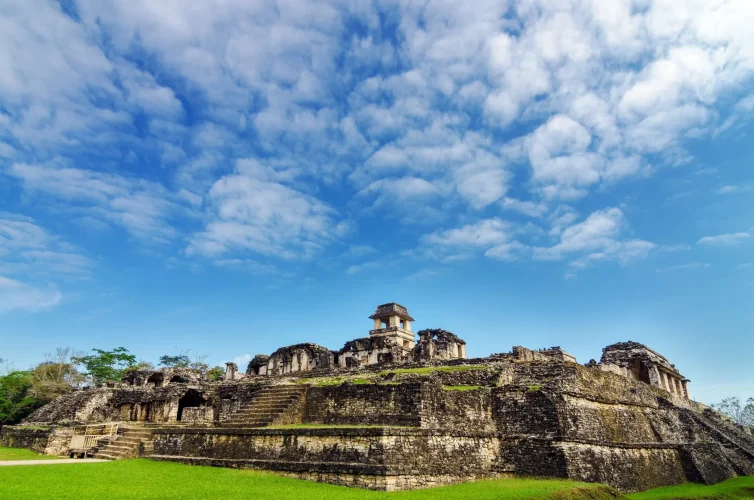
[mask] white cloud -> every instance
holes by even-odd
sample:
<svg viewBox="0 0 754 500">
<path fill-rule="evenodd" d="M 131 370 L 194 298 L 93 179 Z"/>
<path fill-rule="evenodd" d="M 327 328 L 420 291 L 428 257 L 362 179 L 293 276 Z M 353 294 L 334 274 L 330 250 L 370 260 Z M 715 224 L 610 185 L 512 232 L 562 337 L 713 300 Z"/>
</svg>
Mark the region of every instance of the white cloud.
<svg viewBox="0 0 754 500">
<path fill-rule="evenodd" d="M 63 295 L 54 281 L 70 281 L 90 278 L 94 263 L 75 247 L 50 234 L 30 218 L 9 213 L 0 213 L 0 312 L 7 312 L 15 310 L 36 311 L 58 305 L 63 300 Z"/>
<path fill-rule="evenodd" d="M 557 260 L 576 257 L 569 265 L 575 268 L 581 268 L 586 267 L 595 261 L 608 260 L 617 261 L 624 264 L 636 259 L 645 257 L 649 252 L 656 248 L 656 244 L 640 239 L 622 239 L 621 234 L 627 224 L 624 215 L 619 208 L 609 208 L 591 213 L 584 221 L 565 228 L 559 233 L 559 241 L 551 247 L 534 247 L 534 258 L 540 260 Z"/>
<path fill-rule="evenodd" d="M 721 234 L 718 235 L 702 237 L 696 243 L 700 245 L 721 246 L 730 246 L 742 243 L 752 237 L 752 234 L 745 232 L 739 232 L 735 233 Z"/>
<path fill-rule="evenodd" d="M 502 201 L 501 205 L 504 210 L 519 212 L 530 217 L 540 217 L 546 213 L 547 209 L 547 205 L 542 203 L 537 203 L 530 201 L 523 201 L 516 199 L 506 197 Z"/>
<path fill-rule="evenodd" d="M 507 240 L 510 234 L 510 226 L 499 219 L 486 219 L 474 224 L 469 224 L 459 228 L 442 231 L 425 236 L 423 240 L 428 243 L 444 247 L 475 247 L 482 248 L 491 246 Z"/>
<path fill-rule="evenodd" d="M 687 263 L 669 266 L 655 270 L 658 272 L 663 272 L 682 271 L 694 269 L 706 268 L 712 266 L 708 263 L 695 262 Z"/>
<path fill-rule="evenodd" d="M 5 313 L 17 310 L 33 312 L 52 307 L 58 305 L 62 299 L 62 295 L 59 291 L 52 289 L 41 289 L 30 286 L 13 279 L 0 276 L 0 313 Z"/>
<path fill-rule="evenodd" d="M 52 277 L 70 279 L 77 279 L 88 278 L 94 264 L 75 247 L 50 234 L 30 218 L 8 213 L 0 213 L 0 274 L 21 276 L 25 279 L 37 277 L 48 278 Z"/>
<path fill-rule="evenodd" d="M 88 217 L 107 221 L 124 227 L 135 236 L 152 241 L 164 242 L 176 237 L 176 231 L 168 220 L 178 216 L 192 216 L 192 209 L 185 206 L 185 190 L 176 196 L 159 184 L 136 178 L 128 178 L 114 174 L 54 165 L 36 165 L 15 163 L 5 172 L 19 180 L 27 192 L 47 195 L 69 202 Z"/>
<path fill-rule="evenodd" d="M 210 188 L 209 198 L 213 214 L 205 229 L 191 237 L 187 251 L 188 255 L 201 255 L 215 257 L 235 252 L 250 252 L 290 259 L 311 257 L 332 240 L 339 237 L 346 229 L 345 223 L 337 220 L 338 215 L 336 211 L 313 196 L 273 180 L 276 176 L 275 170 L 255 163 L 254 168 L 248 168 L 250 163 L 239 163 L 236 172 L 220 179 Z"/>
<path fill-rule="evenodd" d="M 237 357 L 233 358 L 233 362 L 237 365 L 240 371 L 245 371 L 246 367 L 253 357 L 253 355 L 247 353 Z"/>
<path fill-rule="evenodd" d="M 538 242 L 538 256 L 589 253 L 591 261 L 645 253 L 648 242 L 620 240 L 621 222 L 594 247 L 570 250 L 577 230 L 575 210 L 547 204 L 552 200 L 576 200 L 661 167 L 690 160 L 686 142 L 733 129 L 730 120 L 751 114 L 752 95 L 741 95 L 754 75 L 754 36 L 748 21 L 754 13 L 749 0 L 660 0 L 484 1 L 464 9 L 447 2 L 414 3 L 294 2 L 214 0 L 188 5 L 180 1 L 118 0 L 107 2 L 81 0 L 69 16 L 58 3 L 24 1 L 0 21 L 0 46 L 7 48 L 0 62 L 0 97 L 6 105 L 0 116 L 0 157 L 13 159 L 5 172 L 23 185 L 26 195 L 71 211 L 76 219 L 126 229 L 141 240 L 171 242 L 188 235 L 188 253 L 244 260 L 246 252 L 290 258 L 313 255 L 345 230 L 339 211 L 388 213 L 407 223 L 461 220 L 471 228 L 496 219 L 499 210 L 515 211 L 550 223 L 550 235 L 562 239 L 549 248 Z M 518 248 L 508 237 L 487 246 L 461 245 L 503 259 Z M 611 217 L 598 211 L 587 219 L 590 226 Z M 529 193 L 508 197 L 512 183 Z M 194 221 L 203 223 L 204 230 L 195 233 Z M 322 192 L 337 194 L 328 202 Z"/>
</svg>

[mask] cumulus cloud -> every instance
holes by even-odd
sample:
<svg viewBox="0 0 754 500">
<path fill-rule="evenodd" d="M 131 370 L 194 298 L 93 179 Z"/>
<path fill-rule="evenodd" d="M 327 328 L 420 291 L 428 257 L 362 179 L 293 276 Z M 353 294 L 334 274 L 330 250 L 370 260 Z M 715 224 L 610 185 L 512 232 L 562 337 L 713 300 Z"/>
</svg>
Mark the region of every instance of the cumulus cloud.
<svg viewBox="0 0 754 500">
<path fill-rule="evenodd" d="M 216 257 L 236 252 L 250 251 L 265 255 L 272 255 L 288 259 L 313 256 L 327 243 L 342 234 L 348 225 L 339 219 L 335 210 L 311 195 L 276 180 L 279 176 L 276 170 L 255 162 L 252 169 L 247 162 L 239 162 L 236 172 L 220 179 L 210 188 L 209 197 L 212 208 L 212 217 L 203 231 L 196 234 L 191 238 L 187 251 L 189 255 Z"/>
<path fill-rule="evenodd" d="M 625 264 L 633 260 L 644 257 L 657 246 L 649 241 L 638 239 L 623 239 L 622 234 L 627 226 L 627 222 L 623 213 L 619 208 L 610 208 L 594 212 L 581 222 L 572 225 L 563 229 L 559 236 L 559 240 L 555 245 L 548 247 L 534 247 L 534 258 L 540 260 L 556 260 L 577 257 L 570 262 L 570 266 L 576 268 L 586 267 L 595 261 L 612 260 Z"/>
<path fill-rule="evenodd" d="M 289 259 L 311 257 L 345 232 L 344 213 L 394 216 L 404 223 L 449 224 L 489 231 L 500 210 L 527 215 L 548 226 L 549 236 L 561 239 L 550 247 L 509 237 L 483 245 L 449 245 L 452 229 L 431 231 L 420 243 L 444 249 L 442 258 L 479 253 L 504 260 L 535 247 L 535 258 L 559 258 L 590 251 L 590 260 L 620 260 L 647 252 L 652 243 L 620 239 L 625 222 L 611 210 L 596 212 L 577 225 L 575 204 L 595 192 L 689 159 L 687 141 L 732 129 L 728 121 L 752 114 L 752 96 L 742 94 L 754 76 L 754 35 L 747 21 L 754 13 L 751 1 L 645 0 L 557 0 L 485 1 L 463 10 L 450 3 L 302 1 L 296 2 L 213 0 L 187 6 L 182 1 L 117 0 L 110 2 L 83 0 L 65 3 L 25 1 L 0 20 L 0 44 L 6 52 L 0 79 L 0 155 L 3 171 L 29 195 L 74 210 L 76 218 L 124 228 L 141 242 L 188 242 L 188 255 L 247 260 L 245 253 Z M 576 248 L 591 226 L 601 231 L 592 247 Z"/>
</svg>

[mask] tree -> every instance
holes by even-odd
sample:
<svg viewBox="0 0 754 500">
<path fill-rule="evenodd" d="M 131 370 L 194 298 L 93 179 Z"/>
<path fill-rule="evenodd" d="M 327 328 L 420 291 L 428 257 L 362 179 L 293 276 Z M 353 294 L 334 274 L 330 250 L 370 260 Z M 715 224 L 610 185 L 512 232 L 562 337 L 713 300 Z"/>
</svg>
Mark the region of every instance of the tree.
<svg viewBox="0 0 754 500">
<path fill-rule="evenodd" d="M 221 367 L 219 366 L 215 366 L 207 371 L 206 374 L 206 378 L 211 381 L 215 381 L 217 380 L 225 374 L 225 370 Z"/>
<path fill-rule="evenodd" d="M 198 371 L 202 376 L 210 369 L 209 365 L 205 363 L 207 356 L 205 355 L 201 356 L 197 355 L 190 358 L 190 349 L 173 356 L 167 355 L 161 356 L 159 359 L 159 364 L 166 367 L 187 368 Z"/>
<path fill-rule="evenodd" d="M 136 356 L 129 354 L 128 350 L 123 347 L 118 347 L 110 351 L 106 351 L 99 349 L 93 349 L 94 355 L 85 356 L 72 358 L 74 363 L 83 364 L 87 371 L 86 375 L 90 377 L 94 385 L 99 385 L 109 382 L 117 382 L 121 379 L 126 370 L 133 367 L 136 363 Z"/>
<path fill-rule="evenodd" d="M 176 355 L 172 356 L 168 355 L 164 355 L 159 358 L 159 364 L 166 367 L 188 367 L 191 361 L 188 355 L 183 353 Z"/>
<path fill-rule="evenodd" d="M 78 371 L 72 361 L 76 354 L 68 347 L 57 347 L 55 353 L 45 353 L 44 361 L 30 371 L 31 385 L 29 392 L 30 396 L 43 403 L 51 401 L 57 397 L 70 391 L 84 383 L 86 377 Z"/>
<path fill-rule="evenodd" d="M 32 384 L 29 372 L 25 371 L 14 371 L 0 377 L 0 428 L 4 425 L 16 423 L 28 415 L 35 409 L 41 405 L 32 397 L 28 394 Z"/>
<path fill-rule="evenodd" d="M 714 409 L 730 417 L 735 423 L 743 426 L 754 427 L 754 398 L 751 397 L 747 399 L 744 405 L 742 405 L 738 397 L 729 397 L 724 399 L 719 403 L 711 405 Z"/>
</svg>

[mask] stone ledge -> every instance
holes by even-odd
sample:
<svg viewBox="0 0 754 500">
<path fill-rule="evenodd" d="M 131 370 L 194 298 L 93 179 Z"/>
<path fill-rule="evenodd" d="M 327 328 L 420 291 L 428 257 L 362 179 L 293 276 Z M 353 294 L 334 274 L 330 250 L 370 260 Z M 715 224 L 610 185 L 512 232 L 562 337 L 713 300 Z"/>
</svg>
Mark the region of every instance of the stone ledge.
<svg viewBox="0 0 754 500">
<path fill-rule="evenodd" d="M 231 428 L 155 428 L 150 430 L 156 435 L 185 434 L 241 435 L 261 436 L 270 435 L 295 436 L 299 435 L 308 436 L 335 436 L 358 437 L 405 436 L 436 436 L 459 437 L 488 438 L 499 438 L 503 435 L 498 432 L 475 432 L 459 430 L 440 429 L 403 428 L 387 427 L 369 427 L 361 428 L 343 427 L 321 428 L 298 428 L 280 429 L 258 427 L 254 428 L 245 427 Z"/>
</svg>

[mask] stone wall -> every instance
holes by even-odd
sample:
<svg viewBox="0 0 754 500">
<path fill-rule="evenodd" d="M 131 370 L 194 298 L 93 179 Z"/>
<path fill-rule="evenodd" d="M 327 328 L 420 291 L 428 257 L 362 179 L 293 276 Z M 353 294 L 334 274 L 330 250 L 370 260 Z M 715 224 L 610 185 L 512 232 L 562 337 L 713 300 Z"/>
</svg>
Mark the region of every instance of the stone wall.
<svg viewBox="0 0 754 500">
<path fill-rule="evenodd" d="M 414 383 L 404 384 L 348 384 L 320 387 L 311 387 L 308 392 L 304 417 L 304 423 L 341 424 L 412 426 L 420 426 L 420 418 L 418 411 L 421 399 L 421 384 Z"/>
<path fill-rule="evenodd" d="M 676 447 L 621 447 L 576 443 L 560 443 L 556 445 L 563 451 L 568 477 L 582 481 L 606 483 L 625 492 L 639 491 L 662 486 L 679 484 L 687 481 L 683 458 Z"/>
<path fill-rule="evenodd" d="M 472 478 L 489 477 L 500 450 L 499 441 L 494 433 L 470 433 L 390 428 L 333 428 L 327 429 L 163 429 L 155 431 L 153 459 L 179 461 L 187 463 L 273 470 L 285 472 L 296 476 L 339 484 L 383 490 L 403 489 L 444 484 Z"/>
<path fill-rule="evenodd" d="M 65 394 L 32 413 L 24 422 L 31 423 L 47 423 L 51 422 L 62 423 L 79 423 L 103 421 L 107 419 L 108 402 L 114 390 L 107 388 L 91 388 L 93 389 L 79 390 Z"/>
<path fill-rule="evenodd" d="M 492 416 L 492 388 L 484 387 L 468 390 L 461 390 L 456 386 L 446 386 L 431 384 L 426 384 L 422 390 L 421 423 L 422 428 L 447 429 L 452 429 L 461 431 L 496 432 L 496 426 Z"/>
<path fill-rule="evenodd" d="M 0 446 L 6 447 L 23 448 L 29 449 L 40 453 L 44 453 L 50 436 L 50 429 L 26 428 L 22 426 L 3 426 L 0 430 Z"/>
</svg>

